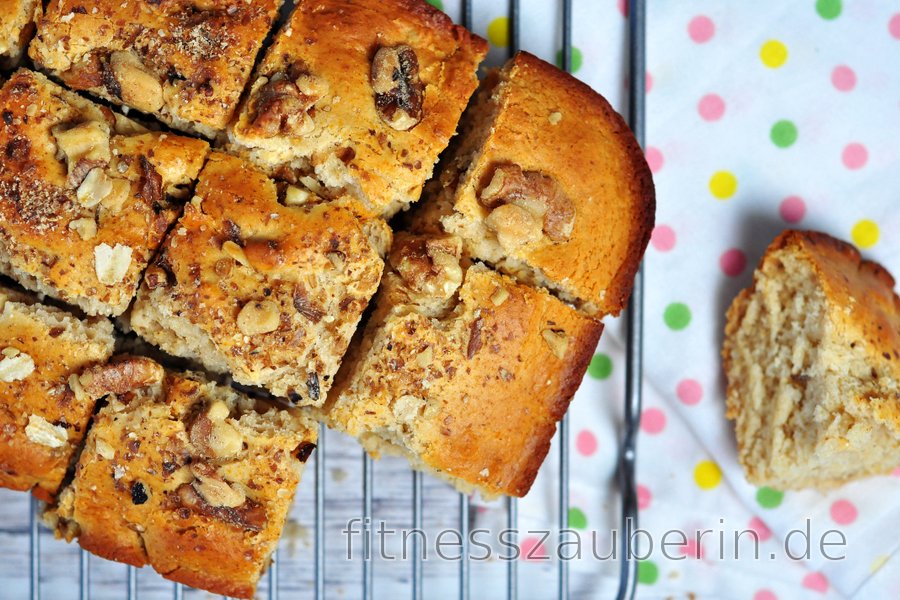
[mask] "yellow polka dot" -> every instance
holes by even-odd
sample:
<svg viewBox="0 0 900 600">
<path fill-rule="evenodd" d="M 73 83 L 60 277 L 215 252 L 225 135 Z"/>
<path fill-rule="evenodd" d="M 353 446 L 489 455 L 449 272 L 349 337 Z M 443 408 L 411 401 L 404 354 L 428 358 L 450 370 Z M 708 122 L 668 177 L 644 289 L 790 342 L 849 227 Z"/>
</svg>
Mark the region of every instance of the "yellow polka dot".
<svg viewBox="0 0 900 600">
<path fill-rule="evenodd" d="M 694 471 L 694 477 L 695 481 L 700 488 L 705 490 L 709 490 L 718 486 L 722 478 L 722 473 L 718 465 L 712 461 L 706 460 L 697 464 Z"/>
<path fill-rule="evenodd" d="M 490 22 L 487 29 L 487 36 L 489 41 L 493 46 L 500 47 L 507 47 L 509 44 L 509 33 L 510 29 L 509 24 L 509 18 L 505 17 L 499 17 Z"/>
<path fill-rule="evenodd" d="M 879 570 L 887 563 L 889 559 L 889 555 L 879 555 L 874 559 L 870 565 L 869 570 L 871 574 L 875 573 Z"/>
<path fill-rule="evenodd" d="M 878 225 L 873 221 L 864 219 L 857 222 L 853 228 L 851 233 L 853 241 L 860 248 L 865 249 L 870 248 L 878 242 L 880 234 Z"/>
<path fill-rule="evenodd" d="M 764 65 L 770 68 L 776 68 L 780 67 L 787 61 L 788 55 L 787 47 L 781 42 L 777 40 L 769 40 L 763 44 L 760 50 L 760 58 Z"/>
<path fill-rule="evenodd" d="M 726 171 L 718 171 L 710 178 L 709 187 L 711 194 L 718 199 L 723 200 L 729 199 L 736 193 L 738 184 L 737 180 L 733 173 Z"/>
</svg>

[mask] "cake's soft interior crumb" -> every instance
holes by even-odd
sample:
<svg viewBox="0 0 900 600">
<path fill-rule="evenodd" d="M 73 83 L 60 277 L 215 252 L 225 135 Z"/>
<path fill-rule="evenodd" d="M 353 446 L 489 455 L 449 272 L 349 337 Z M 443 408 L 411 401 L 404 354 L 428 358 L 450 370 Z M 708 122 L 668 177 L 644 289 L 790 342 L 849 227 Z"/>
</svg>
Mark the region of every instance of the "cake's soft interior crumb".
<svg viewBox="0 0 900 600">
<path fill-rule="evenodd" d="M 888 422 L 877 418 L 868 405 L 896 394 L 896 382 L 880 380 L 867 360 L 862 338 L 856 341 L 835 325 L 833 311 L 852 309 L 831 306 L 810 264 L 786 249 L 769 258 L 756 280 L 755 292 L 746 298 L 742 319 L 728 346 L 732 359 L 730 382 L 736 389 L 729 399 L 729 413 L 736 418 L 741 460 L 751 482 L 786 489 L 833 486 L 862 475 L 888 472 L 900 462 L 899 432 Z"/>
</svg>

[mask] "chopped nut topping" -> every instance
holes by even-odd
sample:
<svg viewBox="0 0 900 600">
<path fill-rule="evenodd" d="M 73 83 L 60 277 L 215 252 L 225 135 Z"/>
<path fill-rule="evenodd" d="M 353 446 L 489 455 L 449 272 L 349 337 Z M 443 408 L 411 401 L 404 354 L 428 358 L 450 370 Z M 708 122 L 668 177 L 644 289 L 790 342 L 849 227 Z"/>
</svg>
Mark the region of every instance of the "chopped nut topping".
<svg viewBox="0 0 900 600">
<path fill-rule="evenodd" d="M 118 214 L 122 209 L 129 198 L 131 194 L 131 185 L 128 180 L 119 178 L 111 178 L 112 189 L 101 201 L 101 205 L 114 215 Z"/>
<path fill-rule="evenodd" d="M 563 117 L 562 113 L 558 111 L 553 111 L 548 117 L 549 122 L 553 125 L 557 125 L 561 121 Z"/>
<path fill-rule="evenodd" d="M 76 198 L 81 205 L 87 208 L 91 208 L 97 205 L 107 196 L 111 193 L 113 188 L 112 181 L 106 174 L 104 170 L 98 167 L 91 170 L 84 179 L 78 188 L 76 194 Z"/>
<path fill-rule="evenodd" d="M 291 185 L 288 185 L 285 190 L 284 203 L 287 206 L 300 206 L 306 204 L 309 200 L 313 198 L 313 194 L 308 190 Z"/>
<path fill-rule="evenodd" d="M 246 267 L 250 267 L 250 263 L 245 254 L 243 248 L 233 241 L 227 239 L 222 246 L 222 251 L 228 256 L 238 263 Z"/>
<path fill-rule="evenodd" d="M 496 306 L 502 305 L 509 297 L 509 293 L 506 288 L 502 287 L 497 287 L 490 297 L 491 302 Z"/>
<path fill-rule="evenodd" d="M 470 328 L 470 336 L 467 345 L 466 353 L 467 359 L 472 359 L 476 353 L 480 350 L 483 344 L 482 332 L 483 324 L 483 319 L 479 317 L 472 322 Z"/>
<path fill-rule="evenodd" d="M 550 348 L 552 353 L 559 359 L 562 360 L 565 356 L 568 345 L 568 340 L 564 331 L 558 330 L 546 329 L 542 331 L 542 336 Z"/>
<path fill-rule="evenodd" d="M 144 281 L 148 289 L 152 290 L 161 287 L 166 287 L 169 283 L 169 275 L 164 268 L 158 265 L 151 265 L 146 271 L 144 277 Z"/>
<path fill-rule="evenodd" d="M 29 416 L 28 423 L 25 429 L 26 437 L 32 442 L 52 448 L 58 448 L 64 446 L 68 441 L 68 433 L 67 429 L 61 426 L 52 424 L 41 416 L 33 414 Z"/>
<path fill-rule="evenodd" d="M 110 67 L 119 87 L 119 96 L 123 102 L 143 112 L 152 113 L 158 111 L 163 105 L 163 90 L 159 79 L 149 71 L 134 53 L 126 51 L 120 51 L 111 53 L 109 61 Z"/>
<path fill-rule="evenodd" d="M 94 218 L 81 218 L 73 220 L 69 223 L 68 228 L 76 232 L 82 240 L 89 240 L 96 236 L 97 230 L 96 224 Z"/>
<path fill-rule="evenodd" d="M 485 220 L 485 224 L 497 234 L 498 240 L 505 250 L 512 251 L 522 245 L 539 240 L 542 233 L 555 242 L 567 241 L 572 232 L 575 216 L 574 205 L 554 179 L 535 171 L 524 171 L 516 165 L 500 165 L 495 170 L 490 181 L 482 190 L 479 199 L 484 206 L 493 210 Z M 521 209 L 515 211 L 511 206 Z"/>
<path fill-rule="evenodd" d="M 98 398 L 108 394 L 119 394 L 158 383 L 162 381 L 164 374 L 163 367 L 151 359 L 140 357 L 129 357 L 124 359 L 114 360 L 104 365 L 98 365 L 87 370 L 78 378 L 83 391 L 93 398 Z"/>
<path fill-rule="evenodd" d="M 236 486 L 230 485 L 212 469 L 206 465 L 200 464 L 191 465 L 191 471 L 196 480 L 192 485 L 196 492 L 211 506 L 233 508 L 240 506 L 247 500 L 245 492 Z"/>
<path fill-rule="evenodd" d="M 415 240 L 397 248 L 392 255 L 391 263 L 410 288 L 425 295 L 449 298 L 461 284 L 463 277 L 463 271 L 459 263 L 461 248 L 459 238 L 448 237 L 439 239 Z"/>
<path fill-rule="evenodd" d="M 68 184 L 76 189 L 90 170 L 96 167 L 102 167 L 109 163 L 112 157 L 109 146 L 110 134 L 109 124 L 101 121 L 89 121 L 67 128 L 63 125 L 58 125 L 52 128 L 51 132 L 55 139 L 59 152 L 66 161 L 68 169 Z"/>
<path fill-rule="evenodd" d="M 291 73 L 277 73 L 267 80 L 261 79 L 262 85 L 256 90 L 252 104 L 254 108 L 254 115 L 248 129 L 253 133 L 266 137 L 272 137 L 280 134 L 289 135 L 302 135 L 313 132 L 315 125 L 309 112 L 327 91 L 327 84 L 322 80 L 307 73 L 299 73 L 295 79 L 291 82 Z M 288 71 L 297 70 L 293 65 Z"/>
<path fill-rule="evenodd" d="M 117 285 L 123 281 L 131 264 L 132 256 L 132 249 L 128 246 L 117 243 L 114 248 L 105 243 L 102 243 L 94 248 L 95 271 L 99 281 L 105 285 L 110 286 Z"/>
<path fill-rule="evenodd" d="M 6 348 L 3 353 L 4 357 L 0 362 L 0 382 L 9 383 L 22 380 L 29 376 L 35 370 L 35 365 L 33 360 L 28 354 L 22 353 L 14 348 Z M 15 353 L 11 352 L 15 349 Z"/>
<path fill-rule="evenodd" d="M 391 127 L 397 130 L 406 131 L 416 126 L 423 119 L 423 106 L 425 87 L 419 77 L 419 63 L 415 52 L 410 46 L 401 45 L 393 47 L 383 47 L 378 50 L 373 58 L 370 76 L 372 88 L 375 93 L 375 106 L 381 118 Z"/>
<path fill-rule="evenodd" d="M 226 404 L 220 401 L 215 401 L 207 408 L 206 412 L 198 416 L 191 427 L 190 434 L 190 440 L 204 456 L 215 458 L 232 458 L 241 452 L 243 448 L 243 438 L 239 431 L 230 423 L 225 420 L 229 415 L 229 410 Z"/>
<path fill-rule="evenodd" d="M 237 325 L 239 330 L 245 335 L 251 336 L 253 335 L 269 333 L 278 329 L 280 322 L 280 314 L 278 306 L 274 302 L 266 300 L 267 301 L 251 301 L 244 305 L 237 317 Z"/>
<path fill-rule="evenodd" d="M 99 438 L 96 440 L 95 447 L 98 454 L 104 459 L 110 461 L 115 458 L 115 451 L 113 447 L 105 441 Z"/>
<path fill-rule="evenodd" d="M 428 346 L 416 356 L 416 361 L 418 365 L 422 368 L 426 368 L 432 364 L 433 360 L 433 350 L 431 346 Z"/>
</svg>

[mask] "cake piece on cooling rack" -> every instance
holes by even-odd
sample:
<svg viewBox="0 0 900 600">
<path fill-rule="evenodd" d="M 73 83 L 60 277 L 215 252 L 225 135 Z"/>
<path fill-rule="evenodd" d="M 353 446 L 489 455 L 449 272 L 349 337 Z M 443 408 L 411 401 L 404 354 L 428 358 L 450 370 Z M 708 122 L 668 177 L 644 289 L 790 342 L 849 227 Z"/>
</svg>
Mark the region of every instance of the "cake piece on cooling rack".
<svg viewBox="0 0 900 600">
<path fill-rule="evenodd" d="M 223 130 L 235 112 L 240 96 L 248 81 L 256 56 L 278 13 L 281 0 L 210 0 L 199 3 L 189 0 L 94 0 L 86 3 L 81 0 L 51 0 L 28 53 L 39 68 L 46 70 L 69 86 L 153 115 L 173 127 L 211 137 Z"/>
<path fill-rule="evenodd" d="M 460 263 L 460 240 L 452 236 L 427 238 L 398 234 L 390 255 L 390 266 L 376 300 L 374 312 L 357 344 L 352 345 L 324 410 L 327 424 L 357 438 L 371 454 L 398 453 L 406 457 L 414 468 L 435 474 L 467 493 L 477 489 L 487 498 L 503 494 L 522 496 L 527 493 L 548 450 L 552 436 L 582 378 L 603 328 L 597 320 L 584 316 L 543 291 L 520 284 L 481 265 L 468 266 Z"/>
<path fill-rule="evenodd" d="M 50 501 L 57 491 L 85 434 L 95 401 L 83 393 L 78 381 L 78 374 L 82 369 L 107 360 L 113 352 L 114 341 L 112 323 L 104 318 L 81 319 L 63 310 L 39 303 L 32 294 L 16 291 L 0 283 L 0 486 L 22 491 L 30 490 L 41 500 Z"/>
<path fill-rule="evenodd" d="M 0 68 L 7 69 L 17 66 L 35 29 L 35 25 L 41 14 L 41 2 L 37 0 L 0 0 Z"/>
<path fill-rule="evenodd" d="M 108 403 L 96 415 L 72 481 L 45 516 L 61 537 L 78 539 L 80 546 L 99 556 L 137 566 L 150 565 L 164 577 L 215 593 L 242 598 L 252 598 L 258 581 L 276 547 L 305 462 L 316 445 L 317 425 L 294 409 L 279 409 L 203 379 L 198 374 L 165 372 L 157 363 L 145 358 L 126 358 L 87 371 L 80 378 L 85 392 L 94 397 L 106 397 Z"/>
<path fill-rule="evenodd" d="M 413 226 L 417 231 L 444 231 L 462 236 L 465 252 L 523 281 L 547 288 L 590 314 L 618 314 L 627 302 L 638 265 L 649 240 L 654 220 L 655 198 L 650 172 L 641 150 L 626 124 L 601 96 L 580 81 L 529 54 L 520 52 L 502 69 L 490 74 L 463 119 L 460 136 L 455 141 L 438 180 L 428 187 Z"/>
<path fill-rule="evenodd" d="M 739 294 L 729 310 L 722 355 L 727 379 L 727 416 L 735 420 L 739 459 L 750 482 L 779 489 L 828 488 L 863 476 L 888 473 L 900 466 L 900 300 L 893 291 L 894 280 L 882 266 L 862 259 L 855 247 L 819 232 L 786 231 L 771 244 L 755 273 L 753 285 Z"/>
<path fill-rule="evenodd" d="M 360 200 L 371 215 L 389 216 L 418 200 L 424 182 L 431 176 L 434 164 L 455 131 L 460 116 L 477 84 L 476 69 L 488 50 L 486 42 L 453 23 L 445 14 L 429 6 L 424 0 L 383 0 L 375 3 L 352 0 L 299 0 L 288 22 L 278 34 L 257 71 L 250 92 L 228 134 L 234 150 L 243 153 L 273 175 L 328 197 L 349 194 Z"/>
<path fill-rule="evenodd" d="M 74 304 L 90 314 L 118 315 L 124 312 L 137 290 L 140 276 L 180 209 L 180 204 L 204 162 L 209 146 L 203 141 L 145 130 L 134 123 L 55 85 L 39 74 L 21 69 L 0 89 L 0 147 L 3 153 L 3 167 L 0 171 L 0 270 L 26 287 Z"/>
<path fill-rule="evenodd" d="M 211 371 L 232 373 L 236 382 L 264 387 L 299 404 L 321 405 L 362 313 L 378 286 L 383 268 L 383 256 L 390 244 L 391 232 L 381 219 L 365 221 L 358 217 L 351 202 L 320 202 L 300 188 L 273 182 L 266 175 L 237 157 L 214 153 L 201 174 L 195 196 L 165 242 L 160 256 L 147 272 L 130 319 L 134 331 L 170 354 L 196 359 Z"/>
</svg>

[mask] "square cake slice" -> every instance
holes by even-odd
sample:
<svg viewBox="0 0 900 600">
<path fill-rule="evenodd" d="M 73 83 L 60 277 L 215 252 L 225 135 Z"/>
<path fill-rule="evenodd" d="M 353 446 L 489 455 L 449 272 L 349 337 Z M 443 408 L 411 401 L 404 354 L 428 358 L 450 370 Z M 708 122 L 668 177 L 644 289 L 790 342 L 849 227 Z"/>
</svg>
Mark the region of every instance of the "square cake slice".
<svg viewBox="0 0 900 600">
<path fill-rule="evenodd" d="M 258 68 L 250 92 L 228 134 L 233 148 L 281 179 L 310 188 L 315 193 L 330 197 L 349 194 L 361 201 L 371 215 L 389 216 L 417 201 L 439 155 L 454 134 L 460 116 L 477 85 L 476 70 L 487 51 L 486 43 L 422 0 L 382 0 L 374 3 L 356 0 L 299 0 L 288 22 L 280 32 Z"/>
<path fill-rule="evenodd" d="M 35 30 L 35 25 L 41 14 L 41 2 L 37 0 L 0 0 L 0 69 L 10 69 L 16 67 L 24 54 L 27 45 Z"/>
<path fill-rule="evenodd" d="M 546 288 L 590 314 L 618 314 L 626 304 L 640 260 L 647 245 L 654 222 L 655 194 L 650 172 L 641 149 L 623 120 L 598 93 L 568 74 L 527 53 L 518 53 L 504 68 L 490 74 L 463 119 L 460 136 L 455 141 L 438 180 L 428 187 L 413 228 L 419 231 L 442 230 L 462 237 L 466 253 L 526 282 Z"/>
<path fill-rule="evenodd" d="M 82 90 L 152 115 L 175 128 L 213 138 L 230 121 L 249 78 L 258 52 L 277 16 L 282 0 L 210 0 L 198 3 L 192 0 L 94 0 L 86 4 L 80 0 L 51 0 L 29 52 L 36 65 L 76 90 Z"/>
<path fill-rule="evenodd" d="M 114 345 L 113 328 L 110 320 L 100 317 L 82 319 L 61 309 L 39 303 L 32 294 L 16 291 L 0 283 L 0 486 L 22 491 L 30 490 L 41 500 L 50 501 L 60 486 L 85 434 L 95 401 L 82 392 L 77 376 L 83 369 L 106 361 L 112 354 Z"/>
<path fill-rule="evenodd" d="M 479 264 L 467 267 L 459 262 L 461 242 L 455 237 L 429 238 L 398 234 L 390 255 L 390 267 L 376 300 L 374 311 L 359 342 L 352 345 L 324 410 L 327 424 L 357 438 L 374 457 L 384 452 L 404 455 L 414 468 L 434 474 L 467 493 L 477 489 L 486 499 L 500 495 L 524 496 L 530 488 L 550 446 L 552 436 L 584 374 L 602 330 L 601 323 L 570 308 L 546 292 L 522 285 Z"/>
<path fill-rule="evenodd" d="M 135 332 L 172 355 L 196 359 L 212 372 L 230 372 L 240 384 L 263 386 L 277 396 L 287 397 L 298 404 L 321 405 L 362 313 L 378 286 L 391 234 L 383 220 L 363 221 L 350 206 L 338 201 L 321 204 L 294 186 L 278 185 L 257 169 L 237 157 L 214 153 L 201 174 L 194 200 L 187 205 L 183 216 L 171 232 L 154 266 L 148 269 L 130 320 Z"/>
<path fill-rule="evenodd" d="M 727 416 L 735 421 L 739 459 L 749 482 L 782 490 L 809 488 L 826 489 L 863 476 L 889 473 L 900 465 L 900 298 L 893 292 L 894 280 L 882 266 L 862 259 L 855 247 L 819 232 L 785 231 L 770 246 L 754 274 L 753 285 L 739 294 L 729 310 L 722 354 L 727 381 Z"/>
<path fill-rule="evenodd" d="M 3 167 L 0 171 L 0 271 L 26 287 L 76 305 L 91 315 L 120 315 L 135 295 L 142 273 L 179 211 L 207 155 L 207 142 L 159 132 L 147 132 L 137 124 L 52 83 L 38 73 L 20 69 L 0 90 L 0 147 L 3 153 Z"/>
<path fill-rule="evenodd" d="M 137 566 L 149 565 L 166 578 L 218 594 L 250 599 L 278 541 L 306 460 L 316 446 L 317 424 L 293 409 L 279 409 L 203 379 L 197 374 L 168 372 L 148 358 L 126 358 L 86 371 L 80 378 L 84 390 L 94 398 L 107 397 L 107 404 L 96 415 L 71 484 L 62 491 L 57 504 L 44 516 L 62 538 L 77 539 L 83 548 L 101 557 Z"/>
</svg>

